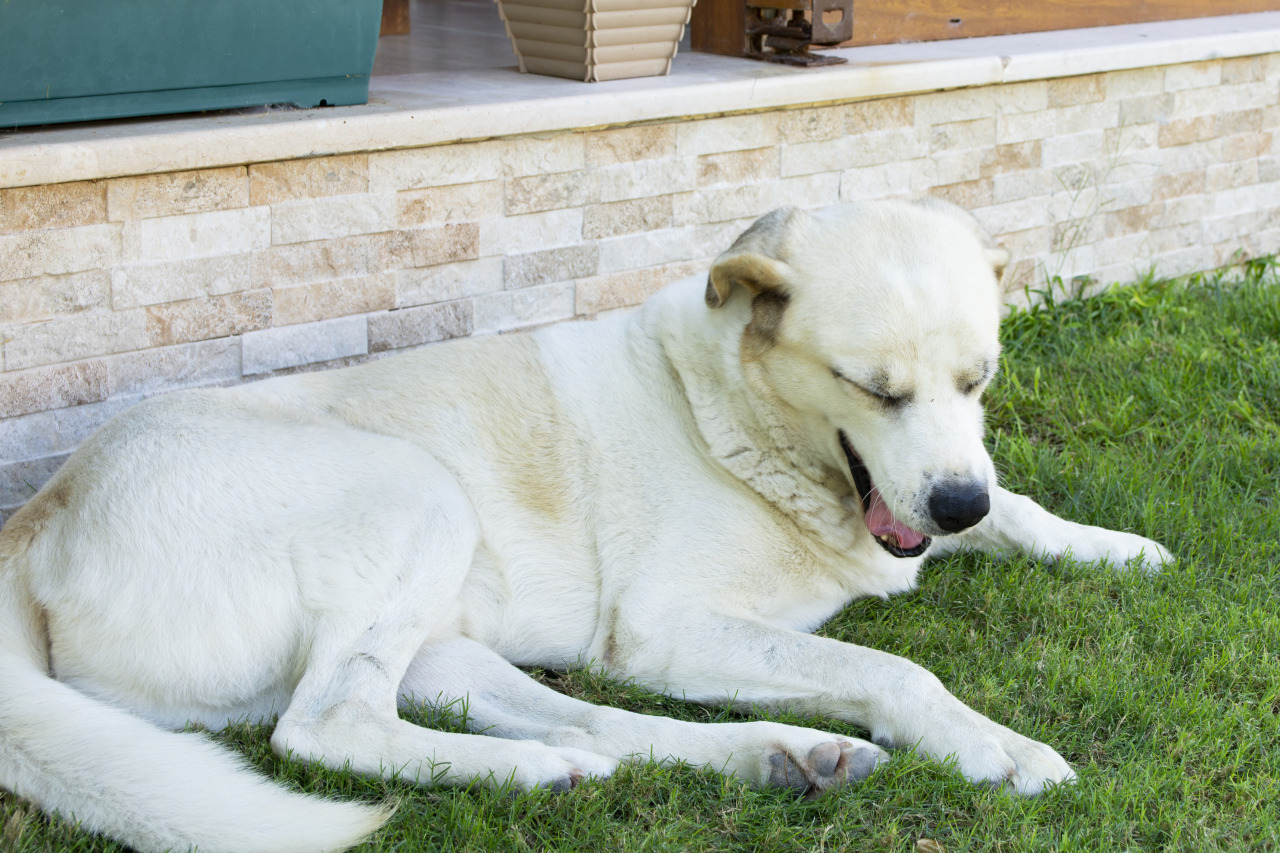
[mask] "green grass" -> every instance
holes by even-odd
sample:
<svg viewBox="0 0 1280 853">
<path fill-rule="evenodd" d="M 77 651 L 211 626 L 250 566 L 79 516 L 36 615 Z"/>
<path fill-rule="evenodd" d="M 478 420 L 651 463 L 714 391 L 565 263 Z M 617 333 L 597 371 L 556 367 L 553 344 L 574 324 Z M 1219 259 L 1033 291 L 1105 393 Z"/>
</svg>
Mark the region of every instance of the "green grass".
<svg viewBox="0 0 1280 853">
<path fill-rule="evenodd" d="M 220 737 L 285 785 L 326 795 L 400 801 L 397 817 L 364 850 L 799 851 L 915 851 L 918 839 L 934 839 L 950 851 L 1280 851 L 1280 519 L 1276 505 L 1280 463 L 1280 288 L 1275 264 L 1258 262 L 1233 277 L 1207 276 L 1176 283 L 1145 280 L 1087 301 L 1063 301 L 1007 320 L 1002 378 L 989 393 L 990 441 L 1005 482 L 1071 519 L 1144 533 L 1169 545 L 1180 561 L 1153 578 L 1077 564 L 1048 565 L 965 556 L 927 567 L 918 592 L 886 601 L 857 601 L 823 629 L 827 635 L 904 655 L 931 669 L 961 698 L 998 721 L 1055 746 L 1079 772 L 1079 782 L 1030 800 L 970 785 L 942 766 L 902 753 L 866 782 L 817 801 L 759 790 L 699 768 L 636 766 L 563 795 L 428 790 L 305 767 L 272 756 L 265 728 L 239 727 Z M 10 795 L 0 796 L 0 849 L 109 851 L 121 848 L 40 815 Z M 732 714 L 658 697 L 582 672 L 548 681 L 585 699 L 695 720 L 733 719 Z M 859 734 L 835 723 L 778 715 L 774 718 Z M 457 719 L 434 720 L 457 730 Z"/>
</svg>

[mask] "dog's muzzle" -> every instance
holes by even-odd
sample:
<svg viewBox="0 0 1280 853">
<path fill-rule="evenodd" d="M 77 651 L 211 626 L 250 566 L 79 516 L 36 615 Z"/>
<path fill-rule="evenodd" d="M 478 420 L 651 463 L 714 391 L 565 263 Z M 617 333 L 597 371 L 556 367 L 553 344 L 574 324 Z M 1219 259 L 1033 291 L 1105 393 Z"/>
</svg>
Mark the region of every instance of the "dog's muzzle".
<svg viewBox="0 0 1280 853">
<path fill-rule="evenodd" d="M 864 521 L 878 544 L 894 557 L 914 557 L 922 555 L 929 547 L 931 538 L 900 521 L 884 501 L 873 482 L 869 471 L 853 448 L 843 431 L 839 431 L 839 440 L 846 457 L 854 484 L 864 511 Z"/>
</svg>

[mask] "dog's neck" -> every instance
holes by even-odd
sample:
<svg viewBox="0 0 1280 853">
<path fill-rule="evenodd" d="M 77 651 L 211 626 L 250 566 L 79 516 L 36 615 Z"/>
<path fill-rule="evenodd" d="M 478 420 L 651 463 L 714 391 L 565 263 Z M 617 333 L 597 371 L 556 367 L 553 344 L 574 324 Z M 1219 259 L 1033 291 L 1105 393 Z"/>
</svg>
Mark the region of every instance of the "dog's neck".
<svg viewBox="0 0 1280 853">
<path fill-rule="evenodd" d="M 822 463 L 820 450 L 813 447 L 790 407 L 773 394 L 758 363 L 743 358 L 743 335 L 750 318 L 749 300 L 740 297 L 713 311 L 702 304 L 701 294 L 667 293 L 647 304 L 640 322 L 660 346 L 690 405 L 691 413 L 713 459 L 812 536 L 842 554 L 851 552 L 863 527 L 859 519 L 861 509 L 846 479 L 838 470 Z M 668 290 L 688 291 L 683 285 Z"/>
</svg>

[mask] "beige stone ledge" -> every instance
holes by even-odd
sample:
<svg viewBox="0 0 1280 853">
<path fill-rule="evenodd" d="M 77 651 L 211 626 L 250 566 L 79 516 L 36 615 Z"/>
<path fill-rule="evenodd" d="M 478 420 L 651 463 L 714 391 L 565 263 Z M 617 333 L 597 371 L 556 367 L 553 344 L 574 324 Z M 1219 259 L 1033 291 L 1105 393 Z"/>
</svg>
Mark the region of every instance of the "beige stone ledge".
<svg viewBox="0 0 1280 853">
<path fill-rule="evenodd" d="M 0 188 L 162 173 L 443 144 L 459 141 L 737 113 L 1003 83 L 1074 77 L 1087 74 L 1280 52 L 1280 11 L 1255 14 L 917 44 L 875 46 L 837 51 L 849 64 L 819 69 L 798 69 L 747 60 L 692 53 L 677 55 L 670 76 L 590 84 L 517 73 L 513 68 L 453 74 L 422 74 L 374 77 L 367 105 L 300 111 L 257 110 L 123 122 L 103 122 L 0 133 Z"/>
</svg>

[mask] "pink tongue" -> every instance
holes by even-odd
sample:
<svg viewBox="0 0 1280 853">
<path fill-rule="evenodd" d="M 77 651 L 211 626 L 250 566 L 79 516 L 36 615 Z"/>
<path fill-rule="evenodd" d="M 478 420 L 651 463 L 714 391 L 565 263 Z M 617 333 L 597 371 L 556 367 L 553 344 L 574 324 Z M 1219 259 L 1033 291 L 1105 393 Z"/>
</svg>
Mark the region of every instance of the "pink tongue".
<svg viewBox="0 0 1280 853">
<path fill-rule="evenodd" d="M 869 509 L 865 516 L 866 525 L 875 537 L 880 538 L 887 535 L 896 539 L 897 547 L 908 551 L 919 546 L 925 539 L 924 535 L 899 521 L 881 498 L 877 490 L 872 490 Z"/>
</svg>

